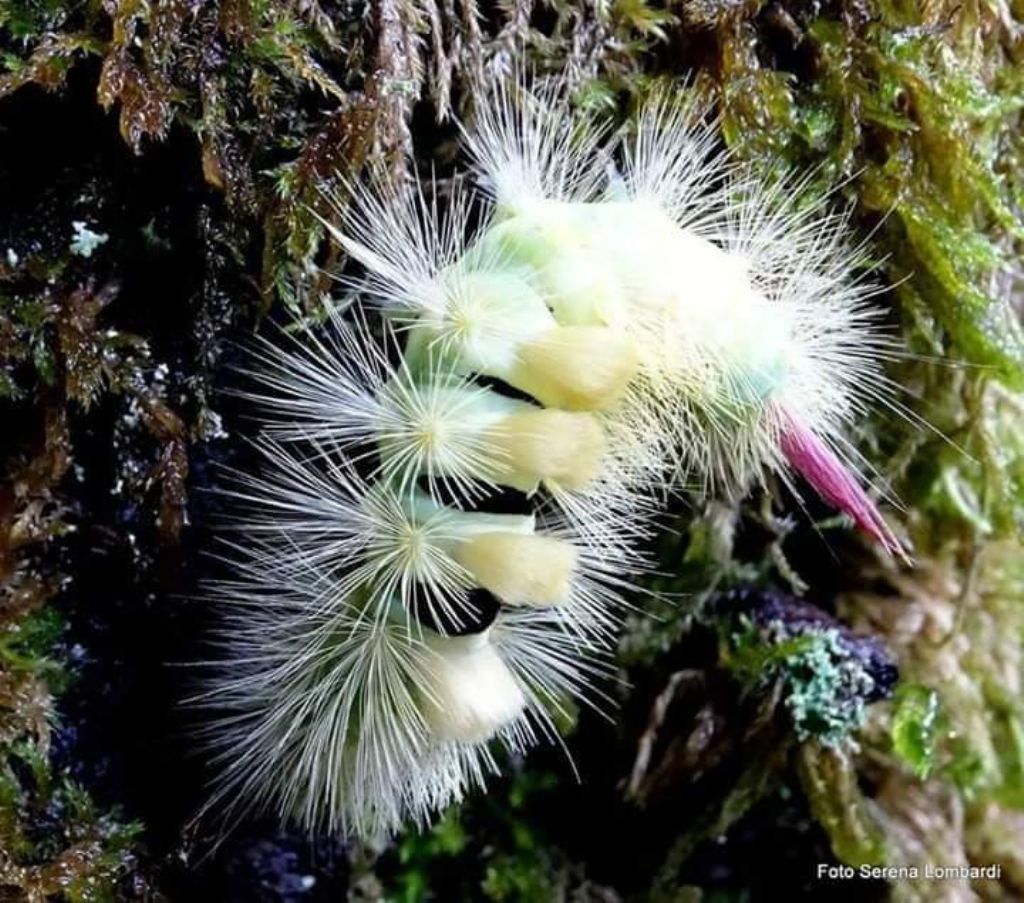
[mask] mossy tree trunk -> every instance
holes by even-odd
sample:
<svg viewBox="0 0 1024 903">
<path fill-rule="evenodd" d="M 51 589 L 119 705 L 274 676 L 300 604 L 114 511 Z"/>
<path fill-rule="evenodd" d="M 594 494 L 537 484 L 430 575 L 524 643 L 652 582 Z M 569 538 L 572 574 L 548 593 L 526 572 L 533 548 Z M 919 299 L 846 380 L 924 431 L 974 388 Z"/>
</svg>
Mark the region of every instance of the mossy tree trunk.
<svg viewBox="0 0 1024 903">
<path fill-rule="evenodd" d="M 565 2 L 176 0 L 172 2 L 0 0 L 0 390 L 5 418 L 0 524 L 0 896 L 4 899 L 334 899 L 344 892 L 435 899 L 696 898 L 703 891 L 816 893 L 815 862 L 1001 864 L 1002 878 L 941 888 L 952 899 L 1024 895 L 1024 549 L 1024 347 L 1020 277 L 1024 15 L 1010 3 Z M 908 418 L 883 410 L 860 437 L 861 448 L 904 504 L 916 567 L 877 559 L 834 522 L 813 523 L 785 493 L 682 511 L 660 547 L 666 589 L 687 594 L 688 603 L 631 623 L 619 657 L 632 685 L 618 730 L 582 716 L 572 739 L 585 789 L 555 753 L 521 765 L 489 795 L 385 852 L 305 840 L 254 819 L 209 858 L 207 830 L 190 822 L 202 799 L 204 773 L 190 722 L 180 714 L 208 615 L 192 594 L 206 567 L 214 464 L 245 462 L 245 411 L 224 394 L 238 342 L 270 321 L 320 317 L 337 260 L 319 217 L 330 213 L 324 196 L 372 164 L 400 179 L 407 166 L 458 166 L 452 112 L 471 117 L 474 88 L 520 65 L 568 75 L 582 104 L 619 122 L 656 86 L 707 95 L 720 116 L 722 142 L 770 176 L 791 167 L 808 172 L 807 189 L 847 203 L 890 288 L 877 301 L 910 352 L 891 365 Z M 932 901 L 935 885 L 899 882 L 896 897 Z M 902 677 L 891 701 L 871 702 L 889 692 L 888 654 Z M 886 692 L 854 691 L 866 675 Z M 881 881 L 856 892 L 888 893 Z"/>
</svg>

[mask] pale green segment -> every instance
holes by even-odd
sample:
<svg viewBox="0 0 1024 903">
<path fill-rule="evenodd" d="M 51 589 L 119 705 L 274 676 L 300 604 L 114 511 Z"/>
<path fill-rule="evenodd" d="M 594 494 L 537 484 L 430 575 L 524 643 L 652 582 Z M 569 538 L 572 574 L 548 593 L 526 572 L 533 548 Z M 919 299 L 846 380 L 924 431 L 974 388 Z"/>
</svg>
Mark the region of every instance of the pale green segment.
<svg viewBox="0 0 1024 903">
<path fill-rule="evenodd" d="M 784 385 L 789 374 L 789 369 L 782 355 L 766 355 L 763 361 L 756 362 L 746 361 L 730 368 L 725 373 L 723 399 L 737 410 L 759 410 Z"/>
<path fill-rule="evenodd" d="M 465 260 L 442 275 L 450 304 L 443 310 L 423 314 L 411 329 L 407 349 L 407 361 L 414 371 L 431 372 L 441 361 L 448 362 L 459 373 L 477 373 L 507 380 L 515 366 L 520 345 L 541 335 L 555 327 L 557 323 L 543 300 L 529 283 L 512 270 L 475 268 Z"/>
<path fill-rule="evenodd" d="M 430 400 L 412 412 L 404 400 L 409 389 L 385 387 L 381 394 L 382 403 L 391 405 L 395 413 L 377 428 L 377 447 L 383 461 L 408 458 L 412 445 L 420 446 L 429 477 L 472 477 L 500 482 L 505 462 L 493 458 L 487 453 L 492 443 L 488 435 L 512 414 L 536 409 L 534 405 L 479 386 L 466 386 L 459 377 L 452 375 L 450 387 L 434 372 L 435 385 L 424 391 L 424 397 Z M 475 472 L 467 475 L 467 467 L 477 464 Z M 475 456 L 467 456 L 467 450 Z"/>
<path fill-rule="evenodd" d="M 528 273 L 527 278 L 552 309 L 560 325 L 620 325 L 626 313 L 624 292 L 617 275 L 620 265 L 607 259 L 608 239 L 601 233 L 595 204 L 563 204 L 551 202 L 537 205 L 533 210 L 502 219 L 485 232 L 465 256 L 466 265 Z"/>
<path fill-rule="evenodd" d="M 512 533 L 520 535 L 532 535 L 535 531 L 536 520 L 533 515 L 496 514 L 487 512 L 463 511 L 441 505 L 424 493 L 418 492 L 408 498 L 409 510 L 414 520 L 421 523 L 434 522 L 443 522 L 446 534 L 450 542 L 462 542 L 484 533 Z"/>
</svg>

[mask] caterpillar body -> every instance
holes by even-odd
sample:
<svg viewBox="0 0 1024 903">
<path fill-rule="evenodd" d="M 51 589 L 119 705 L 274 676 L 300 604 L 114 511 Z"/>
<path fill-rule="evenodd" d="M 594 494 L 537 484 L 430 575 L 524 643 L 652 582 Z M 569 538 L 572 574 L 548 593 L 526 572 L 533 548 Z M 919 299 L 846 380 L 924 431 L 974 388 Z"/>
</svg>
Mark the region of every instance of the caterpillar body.
<svg viewBox="0 0 1024 903">
<path fill-rule="evenodd" d="M 576 114 L 562 88 L 503 82 L 483 97 L 464 138 L 479 192 L 457 182 L 442 202 L 433 186 L 413 180 L 400 192 L 375 183 L 353 188 L 331 236 L 363 269 L 326 325 L 258 346 L 251 397 L 264 411 L 263 473 L 236 476 L 235 497 L 242 506 L 231 554 L 236 576 L 216 588 L 224 604 L 224 661 L 207 698 L 222 711 L 212 731 L 222 775 L 211 806 L 263 808 L 317 831 L 372 836 L 423 823 L 495 771 L 494 740 L 517 752 L 556 734 L 554 716 L 571 699 L 595 704 L 626 595 L 646 566 L 638 549 L 655 529 L 658 507 L 667 492 L 740 493 L 767 474 L 799 475 L 890 552 L 900 552 L 899 542 L 862 486 L 846 430 L 888 388 L 879 366 L 892 347 L 876 326 L 871 284 L 850 277 L 859 253 L 846 245 L 846 217 L 795 203 L 796 182 L 763 185 L 717 150 L 715 131 L 698 108 L 656 99 L 645 107 L 634 134 L 610 133 Z M 496 492 L 519 492 L 527 503 L 515 514 L 487 509 Z"/>
</svg>

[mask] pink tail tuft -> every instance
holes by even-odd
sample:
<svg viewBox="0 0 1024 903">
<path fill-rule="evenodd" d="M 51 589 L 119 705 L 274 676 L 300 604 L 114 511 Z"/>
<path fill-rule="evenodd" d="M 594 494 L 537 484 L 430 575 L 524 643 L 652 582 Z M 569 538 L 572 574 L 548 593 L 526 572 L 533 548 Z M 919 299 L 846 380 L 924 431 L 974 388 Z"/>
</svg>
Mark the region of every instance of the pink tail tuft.
<svg viewBox="0 0 1024 903">
<path fill-rule="evenodd" d="M 783 454 L 792 467 L 805 478 L 824 500 L 852 518 L 858 527 L 881 544 L 886 551 L 906 559 L 906 550 L 884 520 L 877 507 L 861 486 L 859 482 L 827 444 L 813 432 L 791 416 L 782 413 L 781 420 L 780 446 Z"/>
</svg>

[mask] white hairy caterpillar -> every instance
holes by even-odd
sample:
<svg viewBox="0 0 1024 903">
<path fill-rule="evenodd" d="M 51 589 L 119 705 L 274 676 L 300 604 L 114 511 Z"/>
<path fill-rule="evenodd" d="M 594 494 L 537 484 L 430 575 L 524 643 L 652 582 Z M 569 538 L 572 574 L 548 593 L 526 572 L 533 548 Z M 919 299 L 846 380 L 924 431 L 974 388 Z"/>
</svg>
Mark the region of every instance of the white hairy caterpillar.
<svg viewBox="0 0 1024 903">
<path fill-rule="evenodd" d="M 264 472 L 236 475 L 233 495 L 241 507 L 231 554 L 237 576 L 217 589 L 224 606 L 224 663 L 207 698 L 223 712 L 213 735 L 224 771 L 212 805 L 257 806 L 316 830 L 375 836 L 425 822 L 497 768 L 488 744 L 498 739 L 516 753 L 555 733 L 550 713 L 569 699 L 593 700 L 626 591 L 643 567 L 636 545 L 653 532 L 657 500 L 678 487 L 738 493 L 768 473 L 797 473 L 891 552 L 901 545 L 861 486 L 845 430 L 887 387 L 877 367 L 890 346 L 875 328 L 871 286 L 848 276 L 859 255 L 844 244 L 845 217 L 795 205 L 784 196 L 795 184 L 762 185 L 717 152 L 714 131 L 691 109 L 655 99 L 642 114 L 635 135 L 614 135 L 577 117 L 558 86 L 534 91 L 505 82 L 483 99 L 465 142 L 486 199 L 482 204 L 457 181 L 442 205 L 433 186 L 353 186 L 333 238 L 362 268 L 324 326 L 260 345 L 248 397 L 262 409 Z M 521 493 L 527 513 L 488 510 L 498 492 Z"/>
</svg>

